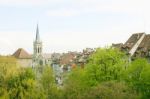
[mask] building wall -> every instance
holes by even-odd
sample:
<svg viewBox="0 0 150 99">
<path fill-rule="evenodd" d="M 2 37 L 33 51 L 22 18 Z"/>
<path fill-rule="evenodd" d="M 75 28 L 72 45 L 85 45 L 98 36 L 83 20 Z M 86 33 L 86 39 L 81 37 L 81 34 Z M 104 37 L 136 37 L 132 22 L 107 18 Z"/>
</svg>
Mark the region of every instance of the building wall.
<svg viewBox="0 0 150 99">
<path fill-rule="evenodd" d="M 23 67 L 32 67 L 32 59 L 17 59 L 18 66 L 19 65 L 21 65 Z"/>
</svg>

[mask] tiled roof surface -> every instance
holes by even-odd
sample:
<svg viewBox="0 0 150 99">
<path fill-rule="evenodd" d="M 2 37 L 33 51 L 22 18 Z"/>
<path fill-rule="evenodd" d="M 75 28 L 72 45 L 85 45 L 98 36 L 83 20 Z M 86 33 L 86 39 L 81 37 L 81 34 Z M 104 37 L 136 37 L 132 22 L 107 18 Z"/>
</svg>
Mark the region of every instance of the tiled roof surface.
<svg viewBox="0 0 150 99">
<path fill-rule="evenodd" d="M 71 52 L 67 53 L 66 53 L 62 55 L 60 60 L 60 64 L 68 64 L 73 61 L 76 55 L 75 53 Z"/>
<path fill-rule="evenodd" d="M 31 55 L 27 53 L 24 49 L 20 48 L 11 56 L 14 56 L 15 58 L 24 59 L 30 59 L 31 57 Z"/>
<path fill-rule="evenodd" d="M 123 45 L 123 43 L 118 43 L 116 44 L 112 44 L 112 47 L 119 48 L 121 48 Z"/>
<path fill-rule="evenodd" d="M 130 50 L 134 45 L 141 37 L 144 33 L 136 33 L 132 35 L 123 46 L 124 47 L 128 47 Z"/>
<path fill-rule="evenodd" d="M 142 49 L 149 50 L 150 48 L 150 34 L 149 34 L 145 36 L 143 40 L 139 46 L 139 48 L 144 48 Z"/>
</svg>

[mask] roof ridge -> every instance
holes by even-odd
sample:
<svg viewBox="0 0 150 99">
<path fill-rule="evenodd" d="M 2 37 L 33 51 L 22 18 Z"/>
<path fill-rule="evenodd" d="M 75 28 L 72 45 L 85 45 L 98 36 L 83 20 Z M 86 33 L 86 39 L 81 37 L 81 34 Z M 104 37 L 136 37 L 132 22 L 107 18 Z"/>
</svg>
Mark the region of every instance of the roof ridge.
<svg viewBox="0 0 150 99">
<path fill-rule="evenodd" d="M 31 58 L 31 55 L 22 48 L 19 48 L 12 56 L 16 57 L 17 58 L 23 58 L 21 59 L 25 58 L 23 59 L 27 58 Z"/>
</svg>

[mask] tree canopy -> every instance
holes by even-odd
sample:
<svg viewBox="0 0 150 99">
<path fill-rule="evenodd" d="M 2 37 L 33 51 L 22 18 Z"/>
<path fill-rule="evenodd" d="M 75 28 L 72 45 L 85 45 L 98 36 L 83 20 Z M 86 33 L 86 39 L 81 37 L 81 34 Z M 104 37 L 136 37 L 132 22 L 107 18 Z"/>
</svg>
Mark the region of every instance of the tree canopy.
<svg viewBox="0 0 150 99">
<path fill-rule="evenodd" d="M 98 48 L 95 53 L 94 53 L 89 57 L 88 61 L 83 68 L 78 66 L 74 68 L 68 73 L 63 75 L 65 79 L 63 79 L 63 86 L 59 87 L 56 83 L 55 74 L 50 66 L 45 66 L 42 73 L 38 78 L 35 72 L 32 68 L 23 68 L 16 65 L 16 59 L 6 57 L 0 58 L 0 98 L 5 99 L 111 99 L 149 99 L 150 95 L 150 64 L 147 59 L 135 59 L 134 61 L 128 62 L 128 56 L 124 53 L 117 49 L 111 48 Z"/>
</svg>

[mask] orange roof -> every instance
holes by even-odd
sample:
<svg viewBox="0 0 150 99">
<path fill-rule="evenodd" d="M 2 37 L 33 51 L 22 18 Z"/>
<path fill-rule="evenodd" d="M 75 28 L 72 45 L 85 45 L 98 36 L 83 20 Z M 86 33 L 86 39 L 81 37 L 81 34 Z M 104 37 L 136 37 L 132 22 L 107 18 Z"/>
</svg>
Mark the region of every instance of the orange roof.
<svg viewBox="0 0 150 99">
<path fill-rule="evenodd" d="M 30 59 L 31 57 L 31 55 L 26 52 L 23 48 L 19 48 L 12 56 L 16 57 L 14 58 L 25 59 Z"/>
</svg>

